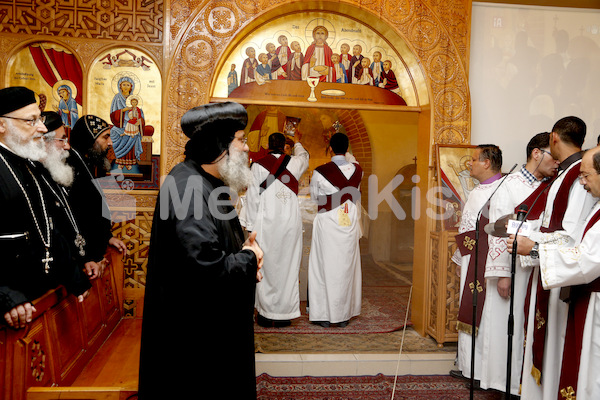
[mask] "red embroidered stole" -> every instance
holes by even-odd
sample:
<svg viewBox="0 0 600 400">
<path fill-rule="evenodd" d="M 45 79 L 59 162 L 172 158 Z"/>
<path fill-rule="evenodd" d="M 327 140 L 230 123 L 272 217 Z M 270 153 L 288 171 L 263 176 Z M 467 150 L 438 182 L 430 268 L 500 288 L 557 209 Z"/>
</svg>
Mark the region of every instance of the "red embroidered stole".
<svg viewBox="0 0 600 400">
<path fill-rule="evenodd" d="M 549 188 L 556 179 L 557 175 L 552 177 L 552 178 L 542 182 L 524 201 L 515 208 L 514 212 L 517 213 L 522 205 L 527 205 L 528 212 L 527 217 L 528 220 L 538 220 L 544 210 L 547 199 Z M 532 286 L 533 274 L 530 274 L 529 277 L 524 304 L 524 340 L 527 340 L 528 319 Z"/>
<path fill-rule="evenodd" d="M 265 168 L 269 173 L 267 179 L 261 183 L 261 194 L 266 190 L 271 183 L 276 179 L 281 182 L 293 192 L 298 195 L 299 185 L 298 181 L 286 167 L 291 158 L 289 155 L 281 155 L 280 157 L 276 157 L 272 154 L 268 154 L 255 162 Z"/>
<path fill-rule="evenodd" d="M 600 277 L 588 284 L 571 287 L 569 308 L 560 379 L 559 388 L 558 399 L 562 400 L 569 395 L 576 399 L 578 378 L 583 340 L 583 334 L 591 293 L 600 291 Z M 586 226 L 584 232 L 582 239 L 590 228 L 596 224 L 600 219 L 600 210 L 595 213 Z"/>
<path fill-rule="evenodd" d="M 539 219 L 541 215 L 544 210 L 547 198 L 548 190 L 547 191 L 548 186 L 552 184 L 556 178 L 556 176 L 551 179 L 541 182 L 539 186 L 520 204 L 515 208 L 514 212 L 517 213 L 522 205 L 527 205 L 528 212 L 527 217 L 528 220 L 535 220 Z"/>
<path fill-rule="evenodd" d="M 542 372 L 545 341 L 546 337 L 548 314 L 548 306 L 550 294 L 550 290 L 545 290 L 542 285 L 542 279 L 538 271 L 538 277 L 536 297 L 536 303 L 535 326 L 532 341 L 532 348 L 533 364 L 531 373 L 534 377 L 539 385 L 542 381 Z M 549 233 L 564 229 L 561 224 L 568 205 L 568 197 L 572 186 L 578 178 L 580 170 L 580 163 L 576 163 L 569 171 L 565 172 L 565 176 L 560 185 L 553 203 L 552 213 L 548 227 L 541 227 L 540 232 Z"/>
<path fill-rule="evenodd" d="M 474 290 L 478 290 L 477 299 L 477 305 L 475 327 L 476 325 L 476 335 L 480 323 L 485 299 L 485 291 L 486 287 L 484 275 L 489 247 L 488 242 L 488 236 L 484 229 L 485 225 L 489 222 L 487 215 L 489 215 L 489 200 L 484 206 L 485 210 L 481 213 L 479 225 L 479 244 L 477 247 L 476 235 L 476 231 L 472 230 L 458 235 L 455 238 L 461 256 L 471 255 L 469 262 L 466 279 L 460 302 L 457 324 L 457 329 L 467 333 L 472 333 L 473 317 L 473 294 Z M 478 260 L 477 277 L 475 277 L 475 249 L 477 248 Z"/>
<path fill-rule="evenodd" d="M 333 162 L 329 162 L 316 168 L 317 171 L 328 181 L 340 191 L 330 195 L 319 196 L 317 200 L 318 206 L 318 212 L 329 211 L 349 200 L 353 202 L 359 201 L 360 193 L 358 189 L 360 185 L 362 177 L 362 169 L 359 164 L 355 163 L 355 171 L 349 179 L 345 177 L 345 176 L 337 165 Z M 353 188 L 357 190 L 353 191 L 345 191 L 346 188 Z"/>
</svg>

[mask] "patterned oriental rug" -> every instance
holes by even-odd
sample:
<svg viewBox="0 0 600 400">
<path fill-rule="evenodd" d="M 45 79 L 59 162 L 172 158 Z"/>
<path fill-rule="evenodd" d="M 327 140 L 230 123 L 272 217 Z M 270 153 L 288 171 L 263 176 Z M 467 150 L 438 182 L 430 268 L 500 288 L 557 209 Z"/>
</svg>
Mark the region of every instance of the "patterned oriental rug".
<svg viewBox="0 0 600 400">
<path fill-rule="evenodd" d="M 257 400 L 264 400 L 377 400 L 391 399 L 394 383 L 394 377 L 381 375 L 371 376 L 343 377 L 272 377 L 266 374 L 261 374 L 257 379 Z M 458 400 L 468 399 L 470 394 L 468 382 L 447 376 L 398 376 L 393 400 Z M 473 398 L 480 400 L 499 400 L 503 398 L 502 393 L 495 391 L 476 390 Z"/>
<path fill-rule="evenodd" d="M 377 287 L 363 287 L 362 294 L 362 304 L 361 315 L 351 319 L 349 325 L 343 328 L 336 327 L 326 328 L 311 323 L 306 312 L 306 303 L 301 301 L 301 317 L 293 320 L 291 326 L 280 328 L 264 328 L 255 323 L 255 333 L 305 334 L 360 334 L 392 332 L 403 328 L 406 316 L 410 286 L 379 286 Z M 407 325 L 412 325 L 409 314 Z"/>
</svg>

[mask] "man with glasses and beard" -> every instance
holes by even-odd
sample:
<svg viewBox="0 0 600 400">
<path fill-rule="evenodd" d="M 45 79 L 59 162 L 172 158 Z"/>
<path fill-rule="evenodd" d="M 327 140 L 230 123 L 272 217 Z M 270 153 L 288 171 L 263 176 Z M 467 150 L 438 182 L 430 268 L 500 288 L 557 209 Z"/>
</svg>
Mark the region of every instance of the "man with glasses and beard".
<svg viewBox="0 0 600 400">
<path fill-rule="evenodd" d="M 74 168 L 65 161 L 69 156 L 70 146 L 62 120 L 59 114 L 53 111 L 45 111 L 41 113 L 45 119 L 44 124 L 48 131 L 44 136 L 46 143 L 47 156 L 40 160 L 50 174 L 53 180 L 64 188 L 69 188 L 73 184 L 74 178 Z"/>
<path fill-rule="evenodd" d="M 185 160 L 173 168 L 161 187 L 154 215 L 148 263 L 141 345 L 139 391 L 139 399 L 198 398 L 215 388 L 219 391 L 219 399 L 256 399 L 253 319 L 256 282 L 261 280 L 263 253 L 256 241 L 256 231 L 246 240 L 229 196 L 230 191 L 241 191 L 251 183 L 252 176 L 248 163 L 248 148 L 244 139 L 244 129 L 247 123 L 246 109 L 238 103 L 226 102 L 195 107 L 185 113 L 181 121 L 182 130 L 190 139 L 186 145 Z M 182 340 L 181 326 L 193 329 L 199 340 Z"/>
<path fill-rule="evenodd" d="M 69 191 L 69 202 L 72 206 L 75 217 L 81 228 L 82 234 L 86 241 L 85 268 L 90 280 L 101 276 L 107 261 L 104 256 L 109 245 L 115 248 L 122 253 L 126 253 L 127 249 L 124 243 L 112 235 L 111 214 L 101 188 L 96 180 L 105 176 L 110 167 L 110 163 L 106 157 L 112 142 L 110 138 L 110 125 L 102 119 L 93 115 L 85 115 L 76 122 L 71 132 L 71 154 L 67 159 L 75 174 L 73 183 Z"/>
<path fill-rule="evenodd" d="M 32 304 L 33 300 L 61 284 L 83 301 L 90 286 L 88 279 L 82 274 L 76 259 L 76 249 L 73 242 L 69 239 L 70 233 L 62 229 L 66 226 L 64 214 L 57 203 L 54 194 L 43 177 L 39 165 L 33 163 L 47 157 L 43 135 L 48 131 L 43 123 L 45 119 L 37 106 L 34 92 L 24 87 L 9 87 L 0 90 L 0 207 L 10 211 L 3 216 L 0 226 L 0 253 L 2 257 L 0 272 L 0 313 L 3 317 L 3 322 L 16 329 L 22 328 L 32 321 L 36 310 Z"/>
</svg>

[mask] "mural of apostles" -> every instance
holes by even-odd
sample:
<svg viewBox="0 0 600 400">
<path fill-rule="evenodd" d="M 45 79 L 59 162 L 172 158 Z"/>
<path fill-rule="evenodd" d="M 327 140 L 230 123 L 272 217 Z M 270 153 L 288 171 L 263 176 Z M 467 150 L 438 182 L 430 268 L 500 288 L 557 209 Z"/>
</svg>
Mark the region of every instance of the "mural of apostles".
<svg viewBox="0 0 600 400">
<path fill-rule="evenodd" d="M 116 158 L 114 162 L 113 170 L 123 170 L 123 172 L 134 173 L 138 172 L 138 162 L 143 151 L 142 144 L 142 138 L 145 127 L 145 120 L 143 111 L 141 108 L 141 97 L 133 95 L 136 85 L 139 87 L 139 80 L 133 73 L 123 73 L 115 76 L 117 83 L 118 91 L 113 98 L 110 111 L 110 118 L 113 125 L 110 135 L 113 143 L 113 148 Z"/>
<path fill-rule="evenodd" d="M 318 77 L 320 82 L 326 82 L 374 86 L 391 91 L 402 97 L 396 76 L 392 69 L 393 65 L 392 60 L 384 58 L 384 52 L 374 49 L 367 54 L 363 54 L 363 46 L 355 43 L 352 47 L 347 43 L 342 41 L 338 53 L 327 43 L 329 31 L 325 25 L 317 25 L 312 30 L 312 41 L 303 54 L 301 42 L 295 40 L 288 44 L 288 37 L 282 33 L 276 37 L 280 46 L 276 47 L 272 42 L 266 42 L 264 49 L 254 46 L 249 46 L 244 49 L 245 56 L 241 71 L 239 85 L 255 82 L 260 85 L 272 80 L 305 80 L 309 77 Z M 233 75 L 237 76 L 233 63 L 227 79 L 228 95 L 238 86 L 238 81 L 231 79 Z"/>
</svg>

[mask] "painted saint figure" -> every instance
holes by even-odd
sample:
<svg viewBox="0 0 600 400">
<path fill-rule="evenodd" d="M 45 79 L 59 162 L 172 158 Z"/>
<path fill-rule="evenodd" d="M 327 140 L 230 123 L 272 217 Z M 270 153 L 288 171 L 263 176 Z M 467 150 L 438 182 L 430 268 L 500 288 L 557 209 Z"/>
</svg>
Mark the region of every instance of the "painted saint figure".
<svg viewBox="0 0 600 400">
<path fill-rule="evenodd" d="M 383 70 L 381 73 L 381 77 L 382 81 L 379 83 L 379 87 L 387 89 L 401 96 L 402 95 L 394 72 L 391 68 L 393 63 L 389 60 L 383 61 Z"/>
<path fill-rule="evenodd" d="M 326 42 L 328 35 L 328 30 L 323 26 L 318 26 L 313 29 L 312 35 L 314 40 L 312 44 L 307 48 L 304 63 L 302 69 L 302 80 L 306 80 L 307 77 L 319 77 L 321 82 L 335 82 L 336 80 L 335 72 L 331 58 L 333 52 L 329 45 Z"/>
<path fill-rule="evenodd" d="M 377 51 L 376 50 L 373 54 L 373 61 L 370 66 L 371 71 L 374 79 L 374 86 L 378 86 L 382 79 L 381 76 L 382 71 L 383 73 L 383 67 L 382 56 L 381 52 Z"/>
<path fill-rule="evenodd" d="M 351 64 L 350 77 L 349 82 L 356 83 L 354 78 L 358 78 L 360 75 L 360 71 L 362 68 L 361 60 L 362 61 L 364 57 L 361 53 L 362 53 L 362 46 L 356 44 L 353 48 L 353 56 L 351 57 L 350 66 Z"/>
<path fill-rule="evenodd" d="M 351 82 L 351 67 L 350 69 L 351 63 L 351 57 L 353 57 L 349 54 L 350 50 L 350 46 L 346 43 L 343 43 L 340 47 L 340 61 L 343 65 L 346 72 L 346 78 L 345 83 Z"/>
<path fill-rule="evenodd" d="M 113 144 L 113 149 L 116 157 L 115 164 L 118 169 L 123 169 L 124 167 L 131 172 L 137 172 L 137 164 L 143 151 L 141 141 L 145 121 L 143 113 L 141 109 L 137 107 L 139 100 L 135 98 L 135 104 L 128 105 L 127 100 L 134 91 L 134 82 L 132 78 L 125 76 L 118 80 L 118 87 L 119 91 L 114 97 L 111 106 L 110 118 L 113 125 L 110 133 Z"/>
<path fill-rule="evenodd" d="M 240 79 L 240 84 L 244 84 L 256 81 L 255 80 L 255 71 L 258 66 L 258 62 L 256 58 L 256 50 L 252 47 L 248 47 L 245 52 L 248 58 L 244 60 L 242 67 Z"/>
<path fill-rule="evenodd" d="M 231 95 L 231 92 L 238 87 L 238 78 L 236 70 L 235 71 L 236 65 L 232 63 L 230 72 L 228 74 L 227 78 L 228 92 L 228 96 Z"/>
<path fill-rule="evenodd" d="M 366 57 L 361 60 L 361 68 L 357 70 L 357 75 L 353 77 L 353 82 L 351 82 L 355 84 L 366 85 L 373 85 L 374 79 L 372 71 L 369 67 L 370 59 Z"/>
<path fill-rule="evenodd" d="M 266 45 L 268 64 L 270 68 L 270 75 L 271 75 L 270 79 L 279 79 L 280 75 L 282 78 L 280 79 L 285 79 L 286 74 L 283 69 L 277 54 L 275 45 L 273 43 L 269 43 Z M 260 57 L 259 58 L 259 62 L 261 62 Z"/>
<path fill-rule="evenodd" d="M 300 43 L 296 41 L 292 41 L 291 46 L 293 52 L 291 56 L 288 61 L 287 69 L 288 79 L 291 80 L 302 80 L 302 66 L 304 63 L 304 56 L 302 53 Z"/>
<path fill-rule="evenodd" d="M 275 52 L 278 58 L 281 68 L 282 72 L 277 77 L 277 79 L 288 79 L 288 62 L 291 58 L 292 54 L 292 51 L 288 45 L 288 39 L 285 35 L 281 35 L 277 38 L 280 45 Z"/>
<path fill-rule="evenodd" d="M 268 59 L 268 55 L 266 53 L 262 53 L 258 55 L 258 59 L 260 63 L 261 64 L 256 67 L 256 74 L 260 75 L 264 80 L 271 80 L 272 78 L 272 71 L 271 66 L 267 63 L 271 60 Z"/>
<path fill-rule="evenodd" d="M 60 98 L 58 108 L 58 112 L 61 117 L 64 126 L 68 137 L 70 136 L 70 132 L 78 118 L 78 112 L 76 100 L 72 96 L 72 89 L 67 85 L 61 85 L 57 91 Z"/>
<path fill-rule="evenodd" d="M 340 60 L 340 55 L 338 54 L 333 54 L 332 57 L 332 61 L 334 65 L 335 73 L 337 78 L 336 81 L 338 83 L 347 83 L 347 78 L 346 71 L 344 65 Z"/>
</svg>

